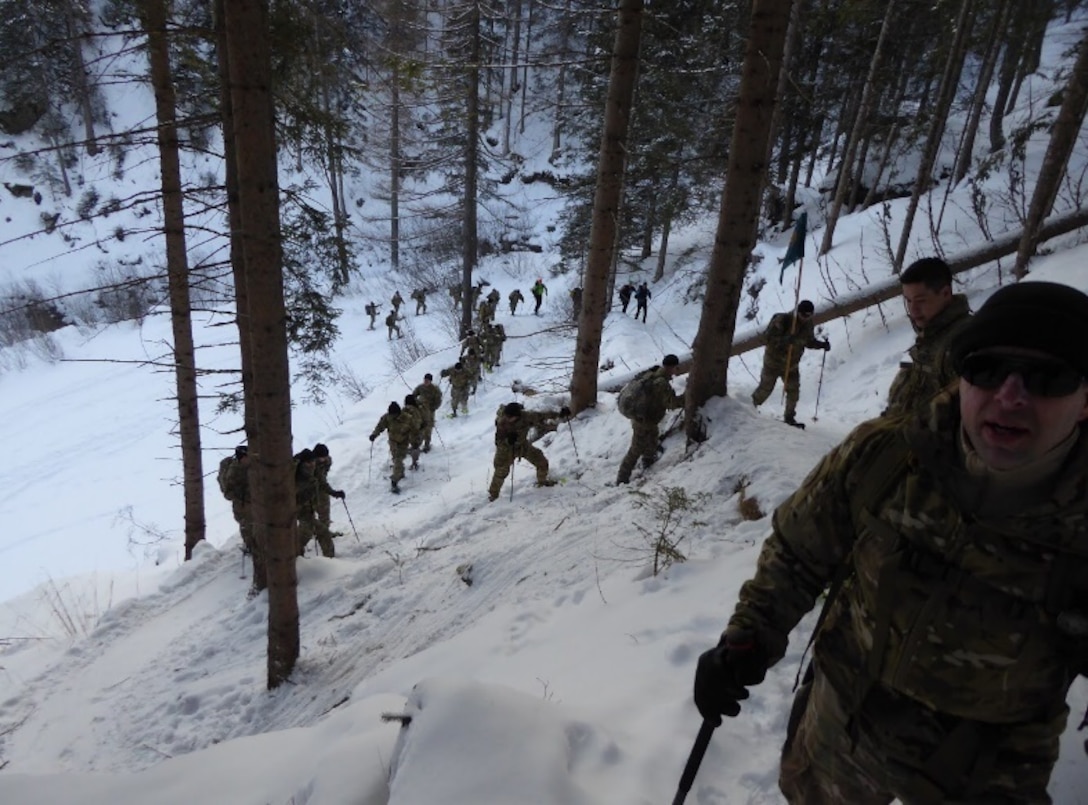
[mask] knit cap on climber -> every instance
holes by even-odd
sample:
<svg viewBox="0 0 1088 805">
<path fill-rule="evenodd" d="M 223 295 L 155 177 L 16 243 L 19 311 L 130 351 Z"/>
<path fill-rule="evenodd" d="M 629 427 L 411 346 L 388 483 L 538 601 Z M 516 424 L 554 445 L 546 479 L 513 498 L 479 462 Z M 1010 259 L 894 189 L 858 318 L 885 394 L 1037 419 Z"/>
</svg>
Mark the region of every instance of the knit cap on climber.
<svg viewBox="0 0 1088 805">
<path fill-rule="evenodd" d="M 994 292 L 973 316 L 951 345 L 951 354 L 957 370 L 970 354 L 989 347 L 1014 347 L 1038 350 L 1068 363 L 1088 378 L 1088 295 L 1068 286 L 1053 282 L 1028 281 L 1003 287 Z"/>
</svg>

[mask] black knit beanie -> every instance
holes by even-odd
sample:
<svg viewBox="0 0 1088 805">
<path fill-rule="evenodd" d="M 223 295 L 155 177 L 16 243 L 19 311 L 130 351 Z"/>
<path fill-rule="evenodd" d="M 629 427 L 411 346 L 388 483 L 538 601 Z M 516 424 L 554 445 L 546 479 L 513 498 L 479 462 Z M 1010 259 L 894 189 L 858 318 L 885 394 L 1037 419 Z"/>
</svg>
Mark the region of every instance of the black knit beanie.
<svg viewBox="0 0 1088 805">
<path fill-rule="evenodd" d="M 990 296 L 953 341 L 950 352 L 957 369 L 967 356 L 981 349 L 993 347 L 1015 347 L 1039 350 L 1066 362 L 1088 377 L 1088 295 L 1068 286 L 1052 282 L 1028 281 L 1000 288 Z"/>
</svg>

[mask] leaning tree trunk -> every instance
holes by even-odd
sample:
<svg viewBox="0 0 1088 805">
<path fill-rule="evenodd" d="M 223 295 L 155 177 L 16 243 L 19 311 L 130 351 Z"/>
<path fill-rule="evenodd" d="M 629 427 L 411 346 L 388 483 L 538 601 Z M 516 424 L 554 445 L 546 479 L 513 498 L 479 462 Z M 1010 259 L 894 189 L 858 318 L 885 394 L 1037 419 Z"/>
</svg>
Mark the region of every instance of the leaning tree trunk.
<svg viewBox="0 0 1088 805">
<path fill-rule="evenodd" d="M 793 0 L 754 0 L 729 152 L 729 158 L 716 236 L 708 270 L 706 292 L 698 330 L 694 341 L 692 369 L 688 379 L 685 409 L 686 431 L 690 439 L 705 439 L 697 410 L 712 397 L 727 393 L 727 372 L 744 276 L 758 236 L 758 219 L 767 164 L 767 150 L 785 41 Z"/>
<path fill-rule="evenodd" d="M 1052 129 L 1051 136 L 1041 167 L 1027 215 L 1014 269 L 1014 276 L 1021 280 L 1028 272 L 1027 265 L 1036 248 L 1042 223 L 1051 211 L 1088 108 L 1088 32 L 1080 43 L 1077 60 L 1065 89 L 1062 105 Z"/>
<path fill-rule="evenodd" d="M 279 213 L 278 183 L 267 0 L 231 0 L 225 3 L 225 22 L 233 107 L 241 231 L 231 234 L 242 238 L 249 306 L 246 314 L 250 335 L 255 432 L 250 438 L 250 474 L 254 476 L 252 502 L 255 538 L 267 548 L 268 606 L 267 685 L 272 690 L 288 680 L 298 658 L 300 645 L 296 566 L 297 552 L 288 347 L 283 286 L 283 260 Z"/>
<path fill-rule="evenodd" d="M 465 78 L 466 100 L 465 112 L 464 171 L 464 194 L 462 216 L 462 304 L 461 338 L 472 328 L 473 308 L 472 304 L 473 272 L 477 261 L 478 243 L 477 201 L 478 195 L 479 131 L 481 28 L 479 2 L 473 2 L 469 25 L 470 49 Z"/>
<path fill-rule="evenodd" d="M 199 411 L 194 342 L 192 328 L 183 198 L 176 117 L 176 100 L 169 55 L 167 0 L 143 0 L 140 9 L 149 40 L 148 47 L 157 118 L 157 138 L 159 151 L 168 284 L 171 313 L 176 397 L 182 457 L 185 534 L 185 560 L 191 559 L 195 545 L 205 538 L 204 492 Z"/>
<path fill-rule="evenodd" d="M 601 335 L 609 298 L 607 288 L 615 251 L 617 219 L 622 192 L 626 142 L 637 75 L 644 0 L 621 0 L 618 11 L 611 70 L 600 151 L 587 261 L 571 385 L 571 410 L 577 412 L 596 404 Z"/>
<path fill-rule="evenodd" d="M 854 185 L 852 173 L 858 148 L 864 130 L 868 127 L 877 93 L 877 84 L 884 52 L 884 47 L 896 10 L 896 2 L 888 2 L 871 60 L 861 97 L 857 114 L 854 119 L 840 165 L 834 198 L 826 220 L 825 229 L 820 249 L 820 255 L 826 254 L 832 247 L 834 231 L 848 192 Z"/>
<path fill-rule="evenodd" d="M 907 208 L 893 265 L 893 274 L 901 272 L 913 225 L 922 194 L 929 189 L 948 115 L 955 94 L 963 64 L 968 35 L 971 28 L 971 13 L 974 0 L 961 0 L 960 12 L 938 92 L 938 98 L 932 113 L 933 117 L 916 176 L 911 198 Z"/>
</svg>

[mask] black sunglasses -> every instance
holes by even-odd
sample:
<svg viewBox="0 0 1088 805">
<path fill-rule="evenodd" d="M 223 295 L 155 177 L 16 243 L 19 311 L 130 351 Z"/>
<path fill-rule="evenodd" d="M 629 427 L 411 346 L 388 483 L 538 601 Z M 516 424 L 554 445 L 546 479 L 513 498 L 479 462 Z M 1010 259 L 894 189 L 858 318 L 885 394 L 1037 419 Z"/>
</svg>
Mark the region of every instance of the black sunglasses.
<svg viewBox="0 0 1088 805">
<path fill-rule="evenodd" d="M 1085 379 L 1080 371 L 1064 362 L 998 353 L 975 353 L 963 359 L 960 366 L 960 376 L 974 387 L 986 390 L 998 389 L 1010 375 L 1015 374 L 1020 377 L 1026 391 L 1033 396 L 1053 398 L 1067 396 L 1078 390 Z"/>
</svg>

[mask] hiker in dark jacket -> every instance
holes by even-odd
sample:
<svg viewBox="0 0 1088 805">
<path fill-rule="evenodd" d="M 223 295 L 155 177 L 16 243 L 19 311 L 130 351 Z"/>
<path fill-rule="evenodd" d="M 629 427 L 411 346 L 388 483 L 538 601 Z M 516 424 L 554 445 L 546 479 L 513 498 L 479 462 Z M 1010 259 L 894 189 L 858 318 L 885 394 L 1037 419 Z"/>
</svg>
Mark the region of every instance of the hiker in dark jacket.
<svg viewBox="0 0 1088 805">
<path fill-rule="evenodd" d="M 637 305 L 634 318 L 638 319 L 640 312 L 642 315 L 642 320 L 645 324 L 648 307 L 648 301 L 653 296 L 646 283 L 643 281 L 635 292 L 635 297 Z"/>
</svg>

